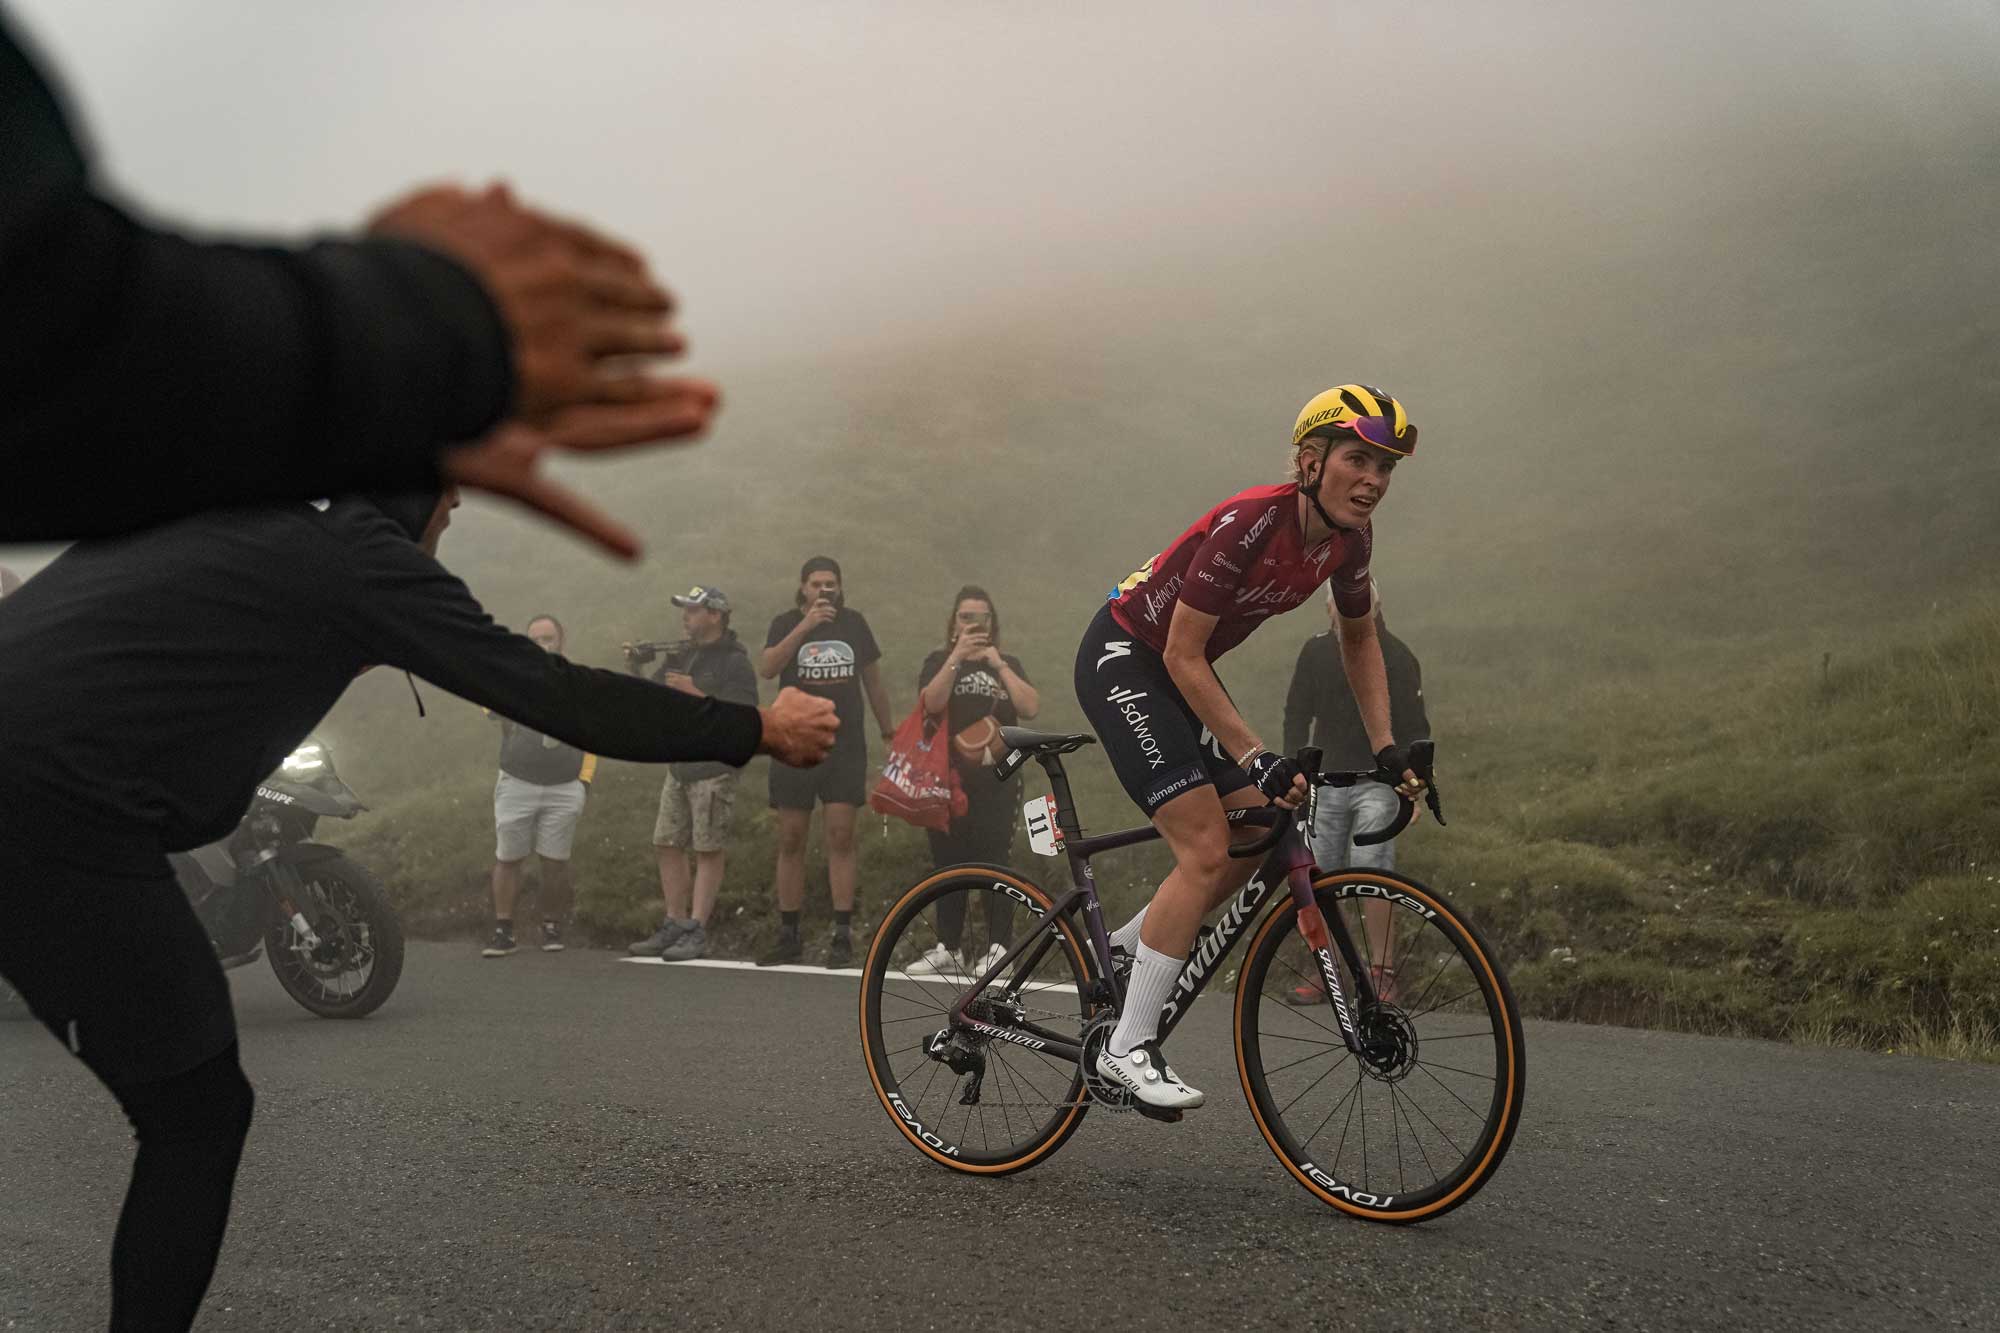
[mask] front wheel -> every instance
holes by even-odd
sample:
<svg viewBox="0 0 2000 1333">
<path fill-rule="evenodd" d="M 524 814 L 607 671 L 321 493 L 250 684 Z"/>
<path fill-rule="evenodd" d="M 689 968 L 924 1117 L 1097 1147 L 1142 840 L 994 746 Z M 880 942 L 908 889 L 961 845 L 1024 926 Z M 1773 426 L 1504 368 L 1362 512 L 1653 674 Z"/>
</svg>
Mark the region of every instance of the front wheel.
<svg viewBox="0 0 2000 1333">
<path fill-rule="evenodd" d="M 404 939 L 399 918 L 373 875 L 341 854 L 289 867 L 291 884 L 284 895 L 311 929 L 312 939 L 303 936 L 282 906 L 275 906 L 265 940 L 269 961 L 282 987 L 302 1006 L 323 1018 L 354 1019 L 370 1014 L 389 998 L 400 978 L 404 960 Z"/>
<path fill-rule="evenodd" d="M 1343 923 L 1381 998 L 1374 1006 L 1358 1004 L 1356 981 L 1336 950 L 1338 976 L 1364 1048 L 1361 1057 L 1348 1049 L 1311 948 L 1298 930 L 1298 908 L 1288 894 L 1266 916 L 1253 937 L 1235 1000 L 1236 1044 L 1242 1086 L 1261 1135 L 1290 1173 L 1320 1200 L 1353 1216 L 1403 1225 L 1439 1216 L 1471 1198 L 1496 1172 L 1516 1130 L 1524 1095 L 1525 1052 L 1518 1012 L 1504 976 L 1479 934 L 1440 896 L 1414 881 L 1385 872 L 1349 870 L 1322 875 L 1313 886 L 1322 916 Z"/>
</svg>

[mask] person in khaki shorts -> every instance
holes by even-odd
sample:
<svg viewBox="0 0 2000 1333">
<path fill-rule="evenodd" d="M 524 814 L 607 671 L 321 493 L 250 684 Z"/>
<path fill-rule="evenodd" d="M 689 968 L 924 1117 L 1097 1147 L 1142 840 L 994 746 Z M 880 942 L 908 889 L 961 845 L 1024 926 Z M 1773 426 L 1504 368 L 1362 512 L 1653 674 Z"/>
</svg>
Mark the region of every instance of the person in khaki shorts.
<svg viewBox="0 0 2000 1333">
<path fill-rule="evenodd" d="M 723 878 L 727 839 L 740 771 L 720 763 L 683 763 L 671 765 L 663 785 L 653 838 L 665 908 L 663 923 L 650 937 L 627 946 L 632 954 L 682 962 L 703 956 L 707 946 L 706 927 Z M 626 657 L 635 672 L 657 657 L 661 660 L 650 677 L 665 686 L 700 696 L 753 705 L 757 702 L 756 678 L 745 648 L 730 626 L 731 606 L 725 594 L 714 586 L 698 585 L 670 600 L 681 609 L 686 639 L 672 644 L 626 644 Z M 694 857 L 691 878 L 688 857 Z"/>
</svg>

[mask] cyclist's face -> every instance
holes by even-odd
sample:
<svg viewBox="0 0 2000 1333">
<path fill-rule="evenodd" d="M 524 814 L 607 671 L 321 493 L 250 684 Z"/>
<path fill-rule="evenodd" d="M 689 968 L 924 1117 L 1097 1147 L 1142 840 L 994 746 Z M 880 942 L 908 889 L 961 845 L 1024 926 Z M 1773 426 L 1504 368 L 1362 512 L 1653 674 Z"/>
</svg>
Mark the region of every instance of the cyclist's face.
<svg viewBox="0 0 2000 1333">
<path fill-rule="evenodd" d="M 1394 454 L 1357 441 L 1339 443 L 1328 451 L 1319 484 L 1319 501 L 1342 527 L 1358 528 L 1366 526 L 1388 490 L 1391 477 L 1398 460 Z"/>
</svg>

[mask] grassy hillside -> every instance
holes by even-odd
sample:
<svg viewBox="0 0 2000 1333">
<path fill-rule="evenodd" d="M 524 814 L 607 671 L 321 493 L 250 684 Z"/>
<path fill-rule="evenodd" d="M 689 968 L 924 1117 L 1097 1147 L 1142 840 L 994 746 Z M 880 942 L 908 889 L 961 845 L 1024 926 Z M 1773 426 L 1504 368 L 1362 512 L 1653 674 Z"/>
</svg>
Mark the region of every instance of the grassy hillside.
<svg viewBox="0 0 2000 1333">
<path fill-rule="evenodd" d="M 1279 474 L 1291 412 L 1331 378 L 1368 378 L 1404 394 L 1424 429 L 1423 455 L 1402 470 L 1378 523 L 1377 565 L 1393 624 L 1424 660 L 1454 824 L 1409 836 L 1405 866 L 1471 904 L 1504 942 L 1537 1012 L 1698 1028 L 1884 1042 L 1975 1035 L 2000 1018 L 1988 865 L 2000 862 L 1992 811 L 1995 614 L 1980 592 L 2000 556 L 2000 476 L 1990 446 L 2000 415 L 2000 253 L 1982 241 L 2000 221 L 1992 147 L 1940 144 L 1922 161 L 1849 142 L 1813 161 L 1740 160 L 1688 182 L 1647 168 L 1545 181 L 1546 190 L 1412 213 L 1392 231 L 1355 232 L 1337 215 L 1274 231 L 1175 275 L 1107 270 L 1086 290 L 1025 289 L 1018 307 L 919 341 L 876 340 L 766 364 L 717 367 L 731 401 L 714 441 L 669 457 L 579 474 L 649 536 L 649 562 L 623 570 L 508 513 L 469 506 L 445 554 L 506 623 L 549 609 L 570 626 L 572 657 L 611 666 L 620 640 L 678 634 L 667 594 L 700 580 L 728 588 L 752 643 L 790 599 L 799 560 L 826 551 L 845 563 L 851 601 L 872 619 L 899 709 L 962 581 L 993 589 L 1014 651 L 1045 689 L 1044 726 L 1081 725 L 1067 680 L 1078 633 L 1104 592 L 1216 497 Z M 401 681 L 374 672 L 325 724 L 345 772 L 378 807 L 349 839 L 396 882 L 418 929 L 469 930 L 483 917 L 495 736 L 476 711 L 437 697 L 420 725 Z M 585 926 L 610 943 L 641 934 L 656 909 L 648 838 L 658 773 L 608 765 L 576 854 Z M 751 766 L 717 944 L 747 953 L 772 923 L 763 773 Z M 1223 674 L 1247 717 L 1274 736 L 1288 672 L 1312 612 L 1273 624 L 1225 661 Z M 922 867 L 918 836 L 870 823 L 863 844 L 864 915 Z M 1074 771 L 1085 822 L 1101 830 L 1131 818 L 1102 761 L 1085 756 Z M 1106 862 L 1106 896 L 1129 908 L 1160 871 L 1156 852 Z"/>
</svg>

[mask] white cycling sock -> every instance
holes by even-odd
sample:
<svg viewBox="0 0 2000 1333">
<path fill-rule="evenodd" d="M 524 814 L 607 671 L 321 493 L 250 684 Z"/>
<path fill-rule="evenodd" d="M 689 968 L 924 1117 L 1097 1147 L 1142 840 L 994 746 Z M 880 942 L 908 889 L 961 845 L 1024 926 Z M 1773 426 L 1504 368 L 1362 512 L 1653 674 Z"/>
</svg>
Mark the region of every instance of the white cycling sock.
<svg viewBox="0 0 2000 1333">
<path fill-rule="evenodd" d="M 1126 1055 L 1136 1046 L 1156 1038 L 1164 1006 L 1172 993 L 1185 961 L 1163 953 L 1135 940 L 1133 969 L 1120 1022 L 1106 1047 L 1114 1057 Z"/>
<path fill-rule="evenodd" d="M 1140 928 L 1150 905 L 1149 903 L 1122 926 L 1110 934 L 1110 942 L 1115 946 L 1124 948 L 1129 952 L 1135 950 L 1139 944 Z"/>
</svg>

